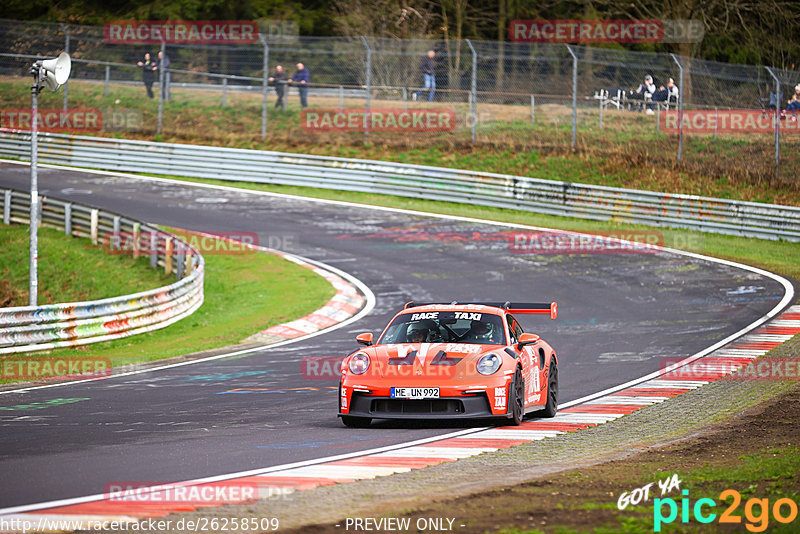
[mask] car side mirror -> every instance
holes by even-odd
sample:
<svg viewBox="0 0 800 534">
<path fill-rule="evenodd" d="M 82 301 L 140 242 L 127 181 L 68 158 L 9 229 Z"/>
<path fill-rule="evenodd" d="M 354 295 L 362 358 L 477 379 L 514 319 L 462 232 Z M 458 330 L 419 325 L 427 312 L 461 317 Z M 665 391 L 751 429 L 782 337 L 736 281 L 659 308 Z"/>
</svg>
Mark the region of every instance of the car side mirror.
<svg viewBox="0 0 800 534">
<path fill-rule="evenodd" d="M 373 334 L 371 333 L 362 333 L 356 336 L 356 340 L 359 344 L 368 346 L 373 344 Z"/>
<path fill-rule="evenodd" d="M 524 333 L 520 335 L 517 345 L 517 349 L 521 350 L 524 346 L 536 343 L 540 340 L 540 336 L 535 334 L 528 333 Z"/>
</svg>

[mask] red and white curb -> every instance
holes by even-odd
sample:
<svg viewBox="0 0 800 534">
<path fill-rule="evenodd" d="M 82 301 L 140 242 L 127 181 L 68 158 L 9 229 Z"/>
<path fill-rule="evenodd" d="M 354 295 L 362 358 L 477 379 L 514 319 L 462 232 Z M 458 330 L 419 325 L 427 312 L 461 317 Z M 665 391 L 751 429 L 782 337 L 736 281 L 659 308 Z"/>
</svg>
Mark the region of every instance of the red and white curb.
<svg viewBox="0 0 800 534">
<path fill-rule="evenodd" d="M 599 425 L 682 394 L 728 376 L 800 333 L 800 304 L 788 309 L 772 322 L 688 364 L 693 366 L 691 373 L 682 373 L 680 367 L 666 369 L 659 376 L 563 409 L 552 419 L 526 421 L 519 426 L 455 432 L 444 438 L 432 438 L 401 446 L 331 458 L 322 462 L 313 461 L 239 474 L 234 476 L 185 482 L 174 486 L 201 487 L 236 484 L 259 487 L 258 496 L 264 499 L 316 487 L 392 475 L 473 456 Z M 136 521 L 225 504 L 216 500 L 213 504 L 165 502 L 158 497 L 159 488 L 128 499 L 113 500 L 101 495 L 57 503 L 32 511 L 30 506 L 0 511 L 0 526 L 23 521 L 35 531 L 55 531 L 59 520 L 70 526 L 59 530 L 76 530 L 111 521 Z"/>
<path fill-rule="evenodd" d="M 262 344 L 268 344 L 302 337 L 325 329 L 340 323 L 355 315 L 364 305 L 366 300 L 354 285 L 330 270 L 321 268 L 298 257 L 269 249 L 261 249 L 275 253 L 296 264 L 311 270 L 328 281 L 336 289 L 336 294 L 321 308 L 301 318 L 285 323 L 271 327 L 247 338 L 244 342 L 256 342 Z"/>
</svg>

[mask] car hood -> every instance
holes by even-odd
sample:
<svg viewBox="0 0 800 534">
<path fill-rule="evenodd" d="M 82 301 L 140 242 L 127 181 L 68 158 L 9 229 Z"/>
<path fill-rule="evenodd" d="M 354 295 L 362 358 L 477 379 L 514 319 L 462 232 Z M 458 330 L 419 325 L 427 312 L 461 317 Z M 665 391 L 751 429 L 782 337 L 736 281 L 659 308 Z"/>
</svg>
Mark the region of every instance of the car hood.
<svg viewBox="0 0 800 534">
<path fill-rule="evenodd" d="M 476 374 L 476 364 L 483 355 L 493 353 L 502 356 L 505 347 L 501 345 L 488 345 L 453 343 L 404 343 L 368 347 L 359 351 L 367 354 L 370 358 L 370 367 L 363 376 L 382 377 L 405 376 L 441 378 L 446 377 L 463 377 Z"/>
</svg>

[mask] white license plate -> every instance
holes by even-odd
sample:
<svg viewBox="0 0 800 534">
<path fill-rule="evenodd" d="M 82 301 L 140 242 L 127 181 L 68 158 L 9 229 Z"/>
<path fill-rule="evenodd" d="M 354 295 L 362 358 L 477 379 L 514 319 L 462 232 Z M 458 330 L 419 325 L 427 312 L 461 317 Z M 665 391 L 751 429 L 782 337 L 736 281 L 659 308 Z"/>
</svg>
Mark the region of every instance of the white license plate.
<svg viewBox="0 0 800 534">
<path fill-rule="evenodd" d="M 439 388 L 423 387 L 424 388 L 406 387 L 391 387 L 391 398 L 421 399 L 430 398 L 439 398 Z"/>
</svg>

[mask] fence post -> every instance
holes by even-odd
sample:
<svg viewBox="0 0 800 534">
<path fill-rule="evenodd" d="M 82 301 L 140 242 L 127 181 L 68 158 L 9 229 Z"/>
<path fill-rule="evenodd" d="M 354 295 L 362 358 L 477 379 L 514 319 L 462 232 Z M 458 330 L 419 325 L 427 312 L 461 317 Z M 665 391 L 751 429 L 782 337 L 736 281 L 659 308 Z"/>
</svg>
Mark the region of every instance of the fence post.
<svg viewBox="0 0 800 534">
<path fill-rule="evenodd" d="M 770 67 L 765 67 L 774 80 L 775 84 L 776 104 L 774 125 L 775 147 L 775 172 L 774 170 L 775 179 L 778 180 L 779 176 L 780 152 L 780 109 L 781 105 L 780 82 L 779 78 L 778 78 Z"/>
<path fill-rule="evenodd" d="M 67 24 L 62 23 L 61 26 L 65 36 L 65 51 L 68 55 L 70 52 L 70 37 Z M 63 110 L 66 114 L 68 105 L 68 86 L 69 80 L 63 84 Z"/>
<path fill-rule="evenodd" d="M 344 93 L 343 86 L 339 85 L 338 91 L 339 101 L 339 110 L 343 110 L 344 104 Z"/>
<path fill-rule="evenodd" d="M 157 134 L 161 134 L 162 130 L 163 120 L 163 101 L 164 93 L 163 89 L 164 85 L 164 69 L 159 65 L 159 69 L 158 106 L 158 115 Z M 166 57 L 165 45 L 165 41 L 161 41 L 161 53 L 162 59 Z"/>
<path fill-rule="evenodd" d="M 683 136 L 683 123 L 682 119 L 683 115 L 683 104 L 686 94 L 684 84 L 684 69 L 682 65 L 675 54 L 671 53 L 670 55 L 678 67 L 679 69 L 679 90 L 684 92 L 678 98 L 678 112 L 679 134 L 679 140 L 677 156 L 677 162 L 682 160 Z"/>
<path fill-rule="evenodd" d="M 574 150 L 576 143 L 577 113 L 577 82 L 578 58 L 569 45 L 565 45 L 573 59 L 572 100 L 572 132 L 571 145 Z"/>
<path fill-rule="evenodd" d="M 185 257 L 184 254 L 184 248 L 182 242 L 177 242 L 176 257 L 176 265 L 175 271 L 176 277 L 179 281 L 182 277 L 183 273 L 185 269 L 184 262 Z"/>
<path fill-rule="evenodd" d="M 371 93 L 371 50 L 365 37 L 361 36 L 362 42 L 366 50 L 366 75 L 365 79 L 366 83 L 366 105 L 364 122 L 365 134 L 365 141 L 368 140 L 369 134 L 370 115 Z"/>
<path fill-rule="evenodd" d="M 604 94 L 605 90 L 601 89 L 599 93 L 600 98 L 599 99 L 599 122 L 598 127 L 601 128 L 603 127 L 603 108 L 604 110 L 603 102 L 604 98 L 608 98 Z M 597 91 L 595 94 L 598 95 Z"/>
<path fill-rule="evenodd" d="M 150 248 L 149 246 L 150 253 L 150 264 L 151 268 L 157 268 L 158 257 L 157 240 L 157 236 L 156 232 L 150 231 Z"/>
<path fill-rule="evenodd" d="M 110 76 L 110 65 L 106 65 L 105 68 L 105 81 L 104 92 L 104 96 L 107 96 L 109 92 Z"/>
<path fill-rule="evenodd" d="M 530 114 L 531 118 L 531 124 L 533 125 L 535 122 L 535 97 L 534 95 L 530 95 L 531 106 L 531 110 Z"/>
<path fill-rule="evenodd" d="M 470 108 L 471 122 L 471 139 L 474 144 L 476 140 L 477 107 L 477 54 L 470 40 L 468 38 L 466 41 L 470 49 L 472 57 L 471 96 L 471 104 Z"/>
<path fill-rule="evenodd" d="M 92 245 L 98 245 L 98 231 L 99 213 L 99 209 L 92 209 L 90 213 L 90 237 Z"/>
<path fill-rule="evenodd" d="M 718 108 L 719 107 L 715 106 L 715 116 L 714 133 L 714 137 L 715 141 L 717 139 L 718 121 Z"/>
<path fill-rule="evenodd" d="M 265 36 L 262 33 L 259 37 L 263 45 L 263 68 L 262 91 L 262 113 L 261 136 L 262 140 L 266 139 L 268 115 L 268 102 L 269 52 L 268 44 Z M 287 98 L 285 94 L 283 98 Z M 276 84 L 279 82 L 276 79 Z"/>
<path fill-rule="evenodd" d="M 222 84 L 222 96 L 221 107 L 225 108 L 226 104 L 227 84 L 227 77 L 223 77 Z"/>
<path fill-rule="evenodd" d="M 117 215 L 113 217 L 113 228 L 112 235 L 109 241 L 109 246 L 111 250 L 116 248 L 120 248 L 119 244 L 121 243 L 120 228 L 120 216 Z M 115 243 L 118 245 L 115 248 Z"/>
<path fill-rule="evenodd" d="M 403 86 L 402 90 L 403 110 L 406 111 L 407 109 L 407 100 L 408 92 L 407 87 Z"/>
<path fill-rule="evenodd" d="M 6 225 L 10 224 L 11 208 L 11 190 L 5 190 L 4 195 L 4 202 L 3 221 Z"/>
</svg>

